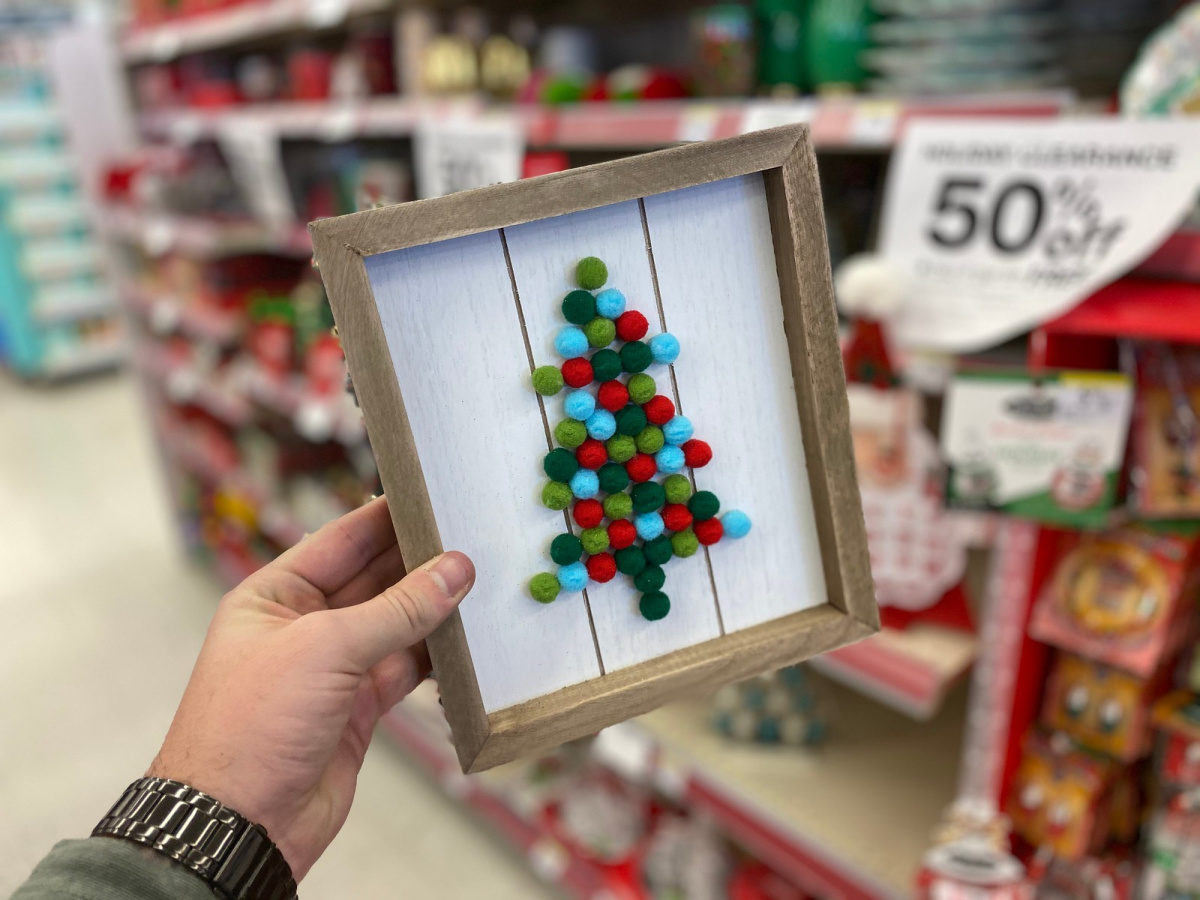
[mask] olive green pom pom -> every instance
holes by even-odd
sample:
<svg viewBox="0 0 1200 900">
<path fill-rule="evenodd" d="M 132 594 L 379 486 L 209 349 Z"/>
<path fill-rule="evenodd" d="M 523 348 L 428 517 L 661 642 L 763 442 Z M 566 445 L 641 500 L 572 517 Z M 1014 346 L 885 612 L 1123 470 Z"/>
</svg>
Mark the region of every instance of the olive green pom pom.
<svg viewBox="0 0 1200 900">
<path fill-rule="evenodd" d="M 607 494 L 615 494 L 625 490 L 630 480 L 626 469 L 621 465 L 611 462 L 603 465 L 598 472 L 598 477 L 600 489 Z"/>
<path fill-rule="evenodd" d="M 625 575 L 635 576 L 645 568 L 646 562 L 646 557 L 641 547 L 631 546 L 616 551 L 614 555 L 618 571 Z"/>
<path fill-rule="evenodd" d="M 616 334 L 616 328 L 612 320 L 602 317 L 596 317 L 587 322 L 583 329 L 590 345 L 594 348 L 605 348 L 614 341 Z"/>
<path fill-rule="evenodd" d="M 564 384 L 562 374 L 558 367 L 548 365 L 539 367 L 533 372 L 532 379 L 534 389 L 539 394 L 545 396 L 553 396 L 561 390 Z"/>
<path fill-rule="evenodd" d="M 596 314 L 596 304 L 594 296 L 586 290 L 574 290 L 566 295 L 562 303 L 562 312 L 567 321 L 577 325 L 583 325 L 589 322 Z"/>
<path fill-rule="evenodd" d="M 627 518 L 633 513 L 633 502 L 630 496 L 624 493 L 613 493 L 604 499 L 602 505 L 605 515 L 612 520 Z"/>
<path fill-rule="evenodd" d="M 664 446 L 665 442 L 663 431 L 658 426 L 648 425 L 635 436 L 635 443 L 639 452 L 650 454 L 656 453 Z"/>
<path fill-rule="evenodd" d="M 601 349 L 593 354 L 590 361 L 592 365 L 594 380 L 601 383 L 615 379 L 619 376 L 622 370 L 622 365 L 620 357 L 616 351 L 609 349 Z"/>
<path fill-rule="evenodd" d="M 692 529 L 689 528 L 683 531 L 675 533 L 670 539 L 673 552 L 678 557 L 685 558 L 695 554 L 699 547 L 699 542 L 697 537 Z"/>
<path fill-rule="evenodd" d="M 659 566 L 665 565 L 675 554 L 669 537 L 664 534 L 644 544 L 643 549 L 648 563 Z"/>
<path fill-rule="evenodd" d="M 654 591 L 643 595 L 639 602 L 639 611 L 646 620 L 656 621 L 665 617 L 670 612 L 670 602 L 668 596 L 660 591 Z"/>
<path fill-rule="evenodd" d="M 695 493 L 688 502 L 688 507 L 695 520 L 702 521 L 713 518 L 719 510 L 720 506 L 719 500 L 715 494 L 706 490 L 702 490 Z"/>
<path fill-rule="evenodd" d="M 619 352 L 623 368 L 626 372 L 635 373 L 643 372 L 652 362 L 652 354 L 648 345 L 641 341 L 631 341 L 624 344 Z"/>
<path fill-rule="evenodd" d="M 634 509 L 640 513 L 652 512 L 662 507 L 665 500 L 665 491 L 661 485 L 652 481 L 636 484 L 631 493 Z"/>
<path fill-rule="evenodd" d="M 576 282 L 582 288 L 589 290 L 596 290 L 603 286 L 608 278 L 608 272 L 606 264 L 600 259 L 596 257 L 586 257 L 577 263 L 576 274 Z"/>
<path fill-rule="evenodd" d="M 542 603 L 549 603 L 557 597 L 560 589 L 560 585 L 556 576 L 550 573 L 540 573 L 532 578 L 529 585 L 530 593 L 534 599 Z"/>
<path fill-rule="evenodd" d="M 556 425 L 554 433 L 555 438 L 561 447 L 571 450 L 578 448 L 588 438 L 586 427 L 583 422 L 572 419 L 565 419 Z"/>
<path fill-rule="evenodd" d="M 638 373 L 629 378 L 627 385 L 630 398 L 633 402 L 639 405 L 643 404 L 656 395 L 657 390 L 654 378 L 644 373 Z"/>
<path fill-rule="evenodd" d="M 615 420 L 618 434 L 632 437 L 636 435 L 646 427 L 647 421 L 644 411 L 638 406 L 629 405 L 618 411 L 615 415 Z"/>
<path fill-rule="evenodd" d="M 606 447 L 610 460 L 616 463 L 624 463 L 633 458 L 636 453 L 636 445 L 633 438 L 624 434 L 619 434 L 607 440 Z"/>
<path fill-rule="evenodd" d="M 690 482 L 686 476 L 679 474 L 672 474 L 663 481 L 663 485 L 668 503 L 677 504 L 685 503 L 692 494 L 692 488 Z"/>
<path fill-rule="evenodd" d="M 583 546 L 579 538 L 569 533 L 563 533 L 554 538 L 551 544 L 550 554 L 553 561 L 560 565 L 566 565 L 578 561 L 583 551 Z"/>
<path fill-rule="evenodd" d="M 595 555 L 603 552 L 608 549 L 609 539 L 606 527 L 597 526 L 583 531 L 580 536 L 583 549 L 589 555 Z"/>
<path fill-rule="evenodd" d="M 665 583 L 665 571 L 661 566 L 654 564 L 650 564 L 633 578 L 635 586 L 640 592 L 647 593 L 657 591 L 661 589 Z"/>
<path fill-rule="evenodd" d="M 564 510 L 570 505 L 573 495 L 569 485 L 559 482 L 551 482 L 546 484 L 542 492 L 542 501 L 545 506 L 554 510 Z"/>
<path fill-rule="evenodd" d="M 545 472 L 553 481 L 568 482 L 578 469 L 578 463 L 573 453 L 569 450 L 560 447 L 551 451 L 544 457 L 543 466 Z"/>
</svg>

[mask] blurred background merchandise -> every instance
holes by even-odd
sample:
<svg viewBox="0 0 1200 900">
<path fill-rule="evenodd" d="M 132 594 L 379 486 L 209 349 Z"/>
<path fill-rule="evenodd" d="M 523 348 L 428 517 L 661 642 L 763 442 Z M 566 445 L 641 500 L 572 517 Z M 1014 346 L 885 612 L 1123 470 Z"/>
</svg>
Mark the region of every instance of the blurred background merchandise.
<svg viewBox="0 0 1200 900">
<path fill-rule="evenodd" d="M 1200 214 L 1192 214 L 1145 263 L 1060 319 L 971 358 L 931 358 L 892 346 L 889 321 L 905 299 L 896 279 L 870 257 L 890 159 L 909 122 L 928 117 L 1015 120 L 1079 115 L 1191 115 L 1200 107 L 1200 6 L 1161 0 L 755 0 L 734 3 L 550 0 L 143 0 L 49 4 L 0 4 L 0 358 L 12 377 L 0 397 L 6 451 L 28 466 L 27 443 L 74 472 L 90 452 L 67 438 L 83 409 L 110 410 L 104 387 L 73 377 L 116 368 L 136 384 L 183 545 L 211 580 L 189 573 L 187 624 L 197 639 L 215 596 L 304 536 L 381 489 L 304 225 L 310 220 L 797 121 L 808 121 L 818 153 L 843 322 L 856 455 L 885 630 L 873 639 L 710 697 L 673 705 L 542 757 L 467 778 L 459 774 L 432 683 L 390 714 L 384 729 L 402 754 L 373 768 L 361 793 L 388 796 L 381 771 L 414 771 L 487 829 L 556 894 L 582 898 L 1134 897 L 1200 897 L 1200 724 L 1196 537 L 1200 514 Z M 1122 373 L 1133 386 L 1133 414 L 1111 426 L 1126 452 L 1107 473 L 1088 447 L 1065 460 L 1035 507 L 1009 508 L 995 498 L 1002 473 L 981 445 L 952 460 L 942 450 L 948 371 L 974 363 L 1005 367 L 1041 398 L 1051 368 Z M 351 828 L 335 864 L 388 881 L 433 866 L 375 809 L 375 844 Z M 524 877 L 481 850 L 426 876 L 435 896 L 531 895 Z M 125 448 L 132 416 L 94 412 L 87 439 Z M 46 499 L 67 509 L 73 495 L 112 512 L 124 502 L 99 471 L 85 490 Z M 116 492 L 157 477 L 141 463 L 111 481 Z M 431 811 L 440 802 L 429 792 L 399 797 Z M 431 835 L 449 835 L 453 826 L 430 811 Z M 43 727 L 22 709 L 16 733 Z M 4 488 L 23 497 L 15 467 Z M 127 513 L 152 520 L 138 500 Z"/>
</svg>

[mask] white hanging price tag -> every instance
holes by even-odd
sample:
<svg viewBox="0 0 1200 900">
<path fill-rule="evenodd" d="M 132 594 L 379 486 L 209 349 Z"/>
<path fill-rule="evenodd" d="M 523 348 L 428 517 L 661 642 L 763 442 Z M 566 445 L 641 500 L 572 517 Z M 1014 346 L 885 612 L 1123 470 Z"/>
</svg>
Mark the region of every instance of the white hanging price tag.
<svg viewBox="0 0 1200 900">
<path fill-rule="evenodd" d="M 524 132 L 517 118 L 509 115 L 496 115 L 479 118 L 426 119 L 419 124 L 415 137 L 415 163 L 418 189 L 422 198 L 438 197 L 455 192 L 520 179 L 525 147 Z"/>
<path fill-rule="evenodd" d="M 762 101 L 749 104 L 743 116 L 741 128 L 742 134 L 785 125 L 807 123 L 813 120 L 818 109 L 818 101 L 811 99 L 801 99 L 793 101 Z"/>
</svg>

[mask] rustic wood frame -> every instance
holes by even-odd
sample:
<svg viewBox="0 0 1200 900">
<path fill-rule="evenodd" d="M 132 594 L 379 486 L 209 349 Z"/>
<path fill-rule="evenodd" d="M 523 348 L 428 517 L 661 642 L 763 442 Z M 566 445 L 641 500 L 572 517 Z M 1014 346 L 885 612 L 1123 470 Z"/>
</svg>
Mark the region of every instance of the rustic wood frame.
<svg viewBox="0 0 1200 900">
<path fill-rule="evenodd" d="M 699 143 L 526 180 L 311 223 L 315 254 L 343 341 L 349 368 L 390 503 L 397 540 L 410 567 L 444 551 L 365 264 L 367 256 L 497 229 L 754 173 L 764 177 L 787 338 L 829 602 L 738 631 L 488 714 L 484 708 L 463 626 L 457 611 L 427 640 L 463 772 L 474 772 L 594 732 L 607 725 L 647 711 L 679 695 L 754 676 L 868 636 L 879 628 L 854 460 L 816 160 L 806 125 L 789 125 L 717 142 Z"/>
</svg>

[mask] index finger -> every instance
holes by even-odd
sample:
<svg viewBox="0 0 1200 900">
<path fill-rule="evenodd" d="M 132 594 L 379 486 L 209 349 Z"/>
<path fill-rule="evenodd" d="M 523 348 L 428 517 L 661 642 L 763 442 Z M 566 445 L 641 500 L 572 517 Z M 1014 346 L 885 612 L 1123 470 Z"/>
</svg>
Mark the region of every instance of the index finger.
<svg viewBox="0 0 1200 900">
<path fill-rule="evenodd" d="M 297 576 L 327 595 L 340 589 L 380 554 L 396 543 L 386 497 L 380 497 L 329 523 L 281 555 L 269 566 Z"/>
</svg>

